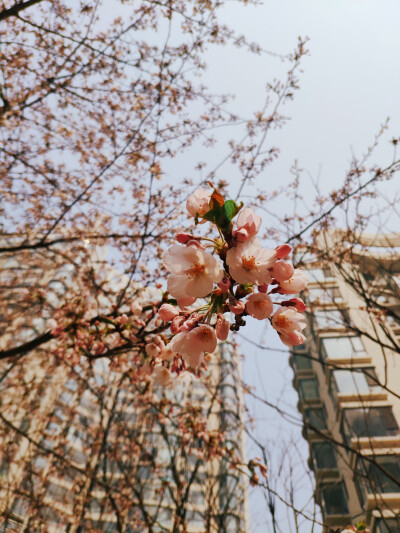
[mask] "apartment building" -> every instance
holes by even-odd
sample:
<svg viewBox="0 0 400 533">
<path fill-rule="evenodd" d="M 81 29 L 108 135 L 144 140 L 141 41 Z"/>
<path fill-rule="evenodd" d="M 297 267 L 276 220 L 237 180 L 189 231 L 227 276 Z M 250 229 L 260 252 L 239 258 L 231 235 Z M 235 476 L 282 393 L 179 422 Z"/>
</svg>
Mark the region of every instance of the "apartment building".
<svg viewBox="0 0 400 533">
<path fill-rule="evenodd" d="M 302 296 L 308 305 L 307 322 L 307 344 L 291 349 L 291 363 L 294 373 L 294 385 L 299 395 L 298 407 L 304 419 L 303 437 L 308 441 L 310 453 L 309 465 L 315 473 L 316 487 L 315 497 L 321 508 L 325 526 L 324 533 L 339 530 L 345 525 L 365 520 L 372 533 L 400 533 L 400 274 L 400 234 L 349 236 L 339 231 L 327 231 L 318 236 L 313 251 L 299 249 L 296 255 L 297 264 L 308 271 L 310 284 Z"/>
<path fill-rule="evenodd" d="M 0 532 L 53 533 L 113 532 L 138 533 L 180 532 L 191 533 L 248 533 L 247 479 L 242 465 L 246 463 L 243 423 L 243 401 L 241 387 L 240 354 L 228 343 L 222 343 L 210 361 L 207 373 L 201 378 L 180 379 L 173 387 L 156 387 L 154 397 L 148 394 L 149 387 L 130 379 L 129 369 L 110 369 L 108 359 L 99 359 L 92 363 L 82 357 L 80 364 L 59 358 L 48 346 L 13 360 L 0 361 Z M 44 254 L 42 273 L 35 267 L 38 285 L 45 276 L 47 292 L 51 286 L 58 294 L 49 297 L 54 305 L 72 283 L 68 266 L 47 260 Z M 21 301 L 28 278 L 17 258 L 3 260 L 0 276 L 4 287 L 12 276 L 13 303 Z M 27 307 L 25 324 L 14 325 L 25 343 L 42 331 L 47 317 L 31 316 Z M 0 330 L 2 347 L 14 342 L 12 325 Z M 0 323 L 7 324 L 7 303 L 3 307 Z M 212 445 L 222 432 L 225 440 Z M 223 454 L 214 453 L 223 447 Z M 13 282 L 18 276 L 22 283 Z"/>
<path fill-rule="evenodd" d="M 215 388 L 198 380 L 184 383 L 173 389 L 159 389 L 159 401 L 141 405 L 138 401 L 139 391 L 130 385 L 129 380 L 115 373 L 111 376 L 104 363 L 97 364 L 93 371 L 84 373 L 78 368 L 70 369 L 65 380 L 59 372 L 50 377 L 44 373 L 37 388 L 32 388 L 26 401 L 20 401 L 17 408 L 7 392 L 7 378 L 3 380 L 1 416 L 1 487 L 0 498 L 2 517 L 0 531 L 99 532 L 123 531 L 128 533 L 172 531 L 244 533 L 248 532 L 247 479 L 241 472 L 230 467 L 232 455 L 244 463 L 244 450 L 241 395 L 237 385 L 240 360 L 230 345 L 223 344 L 211 371 L 217 380 Z M 202 436 L 190 443 L 184 442 L 185 429 L 180 424 L 184 418 L 179 416 L 186 409 L 188 424 L 197 422 L 202 430 L 201 421 L 206 418 L 209 435 L 216 429 L 224 431 L 226 456 L 204 460 Z M 29 374 L 32 382 L 35 373 L 31 367 Z M 43 363 L 35 370 L 40 373 Z M 10 370 L 9 379 L 14 381 Z"/>
</svg>

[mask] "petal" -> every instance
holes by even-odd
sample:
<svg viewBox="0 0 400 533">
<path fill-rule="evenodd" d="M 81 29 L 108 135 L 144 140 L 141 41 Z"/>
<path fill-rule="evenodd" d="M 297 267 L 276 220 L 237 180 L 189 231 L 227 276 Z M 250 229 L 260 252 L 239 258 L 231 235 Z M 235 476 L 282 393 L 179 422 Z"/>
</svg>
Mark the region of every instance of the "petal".
<svg viewBox="0 0 400 533">
<path fill-rule="evenodd" d="M 170 272 L 176 274 L 182 273 L 186 270 L 191 267 L 191 261 L 187 259 L 184 253 L 187 248 L 178 245 L 174 245 L 166 251 L 163 257 L 163 263 L 166 269 Z"/>
<path fill-rule="evenodd" d="M 186 292 L 186 288 L 189 281 L 188 277 L 185 275 L 173 275 L 173 274 L 169 276 L 167 284 L 167 288 L 170 294 L 177 299 L 184 298 L 191 295 Z"/>
<path fill-rule="evenodd" d="M 212 291 L 213 287 L 213 281 L 207 276 L 203 275 L 195 278 L 191 280 L 186 279 L 186 283 L 185 290 L 186 296 L 190 296 L 198 298 L 199 297 L 203 297 L 207 295 Z"/>
</svg>

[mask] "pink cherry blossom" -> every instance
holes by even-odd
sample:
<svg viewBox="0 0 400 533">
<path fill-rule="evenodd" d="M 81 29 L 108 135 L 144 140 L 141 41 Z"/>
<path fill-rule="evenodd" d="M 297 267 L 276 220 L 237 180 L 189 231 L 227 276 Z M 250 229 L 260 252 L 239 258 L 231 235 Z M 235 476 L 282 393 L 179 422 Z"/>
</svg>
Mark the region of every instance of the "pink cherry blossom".
<svg viewBox="0 0 400 533">
<path fill-rule="evenodd" d="M 230 329 L 230 322 L 224 318 L 221 314 L 218 314 L 215 328 L 216 332 L 216 335 L 219 340 L 224 341 L 227 339 Z"/>
<path fill-rule="evenodd" d="M 210 207 L 209 204 L 212 192 L 211 190 L 207 190 L 200 188 L 188 197 L 186 205 L 188 211 L 191 216 L 195 217 L 197 215 L 202 216 L 209 211 Z"/>
<path fill-rule="evenodd" d="M 185 244 L 190 241 L 194 239 L 194 238 L 191 234 L 182 232 L 183 233 L 178 233 L 175 235 L 175 239 L 181 244 Z"/>
<path fill-rule="evenodd" d="M 287 244 L 283 244 L 276 247 L 275 250 L 277 255 L 277 259 L 283 259 L 287 257 L 290 253 L 292 249 L 292 247 L 291 246 Z"/>
<path fill-rule="evenodd" d="M 130 306 L 130 309 L 132 313 L 136 316 L 140 316 L 142 312 L 142 306 L 136 302 L 132 302 Z"/>
<path fill-rule="evenodd" d="M 228 277 L 225 276 L 218 284 L 218 286 L 221 290 L 221 292 L 225 294 L 226 293 L 228 292 L 231 286 L 231 282 Z"/>
<path fill-rule="evenodd" d="M 153 375 L 155 383 L 165 387 L 170 385 L 172 381 L 171 380 L 171 375 L 168 369 L 161 364 L 157 364 L 154 368 Z"/>
<path fill-rule="evenodd" d="M 179 309 L 184 309 L 190 306 L 195 303 L 196 299 L 195 297 L 186 297 L 184 298 L 178 298 L 177 300 L 178 306 L 181 308 Z"/>
<path fill-rule="evenodd" d="M 229 267 L 229 271 L 234 280 L 241 284 L 252 283 L 259 285 L 268 284 L 273 280 L 269 270 L 273 265 L 276 259 L 276 254 L 274 250 L 265 249 L 261 248 L 258 238 L 252 238 L 228 250 L 227 255 L 226 262 Z"/>
<path fill-rule="evenodd" d="M 259 320 L 262 320 L 267 318 L 272 314 L 273 310 L 273 306 L 271 298 L 266 294 L 260 293 L 250 294 L 246 303 L 246 310 L 249 315 Z"/>
<path fill-rule="evenodd" d="M 230 311 L 236 315 L 241 315 L 245 310 L 245 303 L 241 300 L 237 300 L 232 298 L 229 303 L 229 307 Z"/>
<path fill-rule="evenodd" d="M 272 319 L 272 325 L 276 331 L 280 334 L 281 341 L 285 344 L 290 346 L 303 344 L 305 341 L 305 337 L 302 333 L 302 330 L 306 327 L 305 316 L 299 313 L 294 308 L 281 306 L 274 312 Z"/>
<path fill-rule="evenodd" d="M 240 242 L 244 242 L 248 239 L 255 236 L 258 233 L 262 220 L 251 208 L 245 208 L 240 211 L 237 220 L 237 230 L 233 232 L 233 236 Z"/>
<path fill-rule="evenodd" d="M 160 352 L 160 348 L 154 343 L 150 343 L 145 346 L 145 351 L 148 356 L 153 358 L 157 357 Z"/>
<path fill-rule="evenodd" d="M 164 265 L 168 271 L 172 274 L 168 279 L 168 290 L 175 298 L 179 299 L 189 297 L 203 297 L 207 295 L 212 291 L 214 283 L 220 282 L 224 274 L 219 262 L 210 254 L 193 246 L 184 247 L 177 245 L 173 245 L 166 253 L 163 259 Z"/>
<path fill-rule="evenodd" d="M 168 345 L 162 352 L 161 351 L 160 357 L 165 360 L 168 361 L 172 361 L 177 354 L 173 350 L 172 351 Z"/>
<path fill-rule="evenodd" d="M 164 303 L 162 305 L 158 311 L 158 314 L 161 319 L 162 320 L 166 322 L 170 321 L 174 318 L 179 315 L 179 310 L 174 306 L 170 304 Z"/>
<path fill-rule="evenodd" d="M 172 321 L 170 327 L 171 333 L 174 334 L 175 334 L 181 331 L 182 326 L 186 319 L 184 316 L 176 316 Z"/>
<path fill-rule="evenodd" d="M 191 239 L 193 240 L 189 240 L 186 244 L 186 246 L 194 246 L 200 249 L 204 250 L 206 249 L 204 245 L 199 241 L 195 239 Z"/>
<path fill-rule="evenodd" d="M 299 269 L 295 269 L 292 277 L 286 281 L 280 282 L 279 287 L 279 293 L 284 294 L 294 294 L 299 292 L 303 290 L 308 285 L 309 280 L 305 272 Z"/>
<path fill-rule="evenodd" d="M 301 298 L 292 298 L 292 299 L 280 302 L 282 306 L 293 306 L 297 311 L 302 312 L 306 310 L 306 306 L 304 302 Z"/>
<path fill-rule="evenodd" d="M 279 282 L 287 281 L 288 280 L 292 277 L 294 273 L 294 269 L 292 264 L 288 262 L 284 261 L 278 261 L 273 265 L 272 270 L 272 274 L 274 278 L 275 279 Z"/>
<path fill-rule="evenodd" d="M 205 352 L 213 353 L 217 345 L 217 338 L 214 329 L 210 326 L 202 324 L 188 332 L 182 332 L 177 334 L 172 340 L 168 347 L 172 350 L 180 354 L 187 363 L 192 367 L 196 368 L 203 358 Z"/>
</svg>

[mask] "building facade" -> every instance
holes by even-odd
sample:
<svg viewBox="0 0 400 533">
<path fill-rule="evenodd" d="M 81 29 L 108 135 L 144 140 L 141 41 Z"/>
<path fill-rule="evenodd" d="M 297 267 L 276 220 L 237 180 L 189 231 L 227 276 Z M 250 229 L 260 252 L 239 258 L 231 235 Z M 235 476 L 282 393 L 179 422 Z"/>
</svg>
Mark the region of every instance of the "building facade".
<svg viewBox="0 0 400 533">
<path fill-rule="evenodd" d="M 125 376 L 110 372 L 104 363 L 100 363 L 90 372 L 77 368 L 56 368 L 50 379 L 43 364 L 31 364 L 27 376 L 39 386 L 31 388 L 24 399 L 22 389 L 16 386 L 12 369 L 2 382 L 1 431 L 1 532 L 14 531 L 62 533 L 123 531 L 127 533 L 174 531 L 192 533 L 209 532 L 248 533 L 247 488 L 248 480 L 240 468 L 232 468 L 232 464 L 244 464 L 244 450 L 241 394 L 238 388 L 238 356 L 231 346 L 223 344 L 211 369 L 212 379 L 184 381 L 174 388 L 158 389 L 158 400 L 147 402 L 145 394 L 140 406 L 140 392 Z M 222 433 L 224 437 L 222 445 L 218 440 L 215 448 L 224 450 L 224 455 L 213 454 L 209 439 L 218 438 Z"/>
<path fill-rule="evenodd" d="M 221 344 L 208 363 L 208 369 L 200 379 L 193 375 L 175 381 L 174 386 L 165 388 L 133 379 L 127 365 L 110 367 L 108 358 L 72 360 L 58 356 L 51 343 L 19 357 L 0 360 L 0 532 L 53 533 L 113 532 L 136 533 L 248 533 L 247 486 L 242 397 L 239 353 L 228 343 Z M 29 267 L 29 254 L 22 261 L 13 256 L 2 260 L 0 272 L 2 299 L 0 318 L 0 349 L 30 341 L 48 329 L 48 323 L 66 293 L 74 287 L 74 269 L 65 266 L 65 252 L 58 263 L 47 253 L 39 266 L 36 261 Z M 21 317 L 14 324 L 9 320 L 16 305 L 21 307 Z M 97 260 L 88 269 L 89 273 L 106 270 Z M 115 285 L 115 272 L 110 272 L 109 282 Z M 104 280 L 96 278 L 95 285 L 104 287 Z M 38 296 L 34 298 L 32 286 L 37 288 Z"/>
<path fill-rule="evenodd" d="M 303 436 L 308 440 L 310 453 L 309 465 L 314 471 L 316 483 L 316 498 L 321 508 L 326 532 L 339 530 L 345 525 L 365 520 L 373 533 L 400 533 L 400 259 L 400 234 L 349 236 L 339 231 L 328 231 L 318 235 L 314 249 L 297 251 L 297 265 L 308 271 L 310 283 L 303 295 L 308 307 L 307 320 L 307 344 L 291 349 L 291 364 L 294 371 L 294 385 L 299 395 L 299 408 L 304 420 Z"/>
</svg>

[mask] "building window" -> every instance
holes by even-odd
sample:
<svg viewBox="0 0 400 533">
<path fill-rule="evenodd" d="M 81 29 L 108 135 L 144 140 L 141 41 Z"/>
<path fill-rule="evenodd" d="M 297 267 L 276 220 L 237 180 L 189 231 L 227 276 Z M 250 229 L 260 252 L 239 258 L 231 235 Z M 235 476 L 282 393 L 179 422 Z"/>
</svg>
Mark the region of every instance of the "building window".
<svg viewBox="0 0 400 533">
<path fill-rule="evenodd" d="M 330 469 L 337 468 L 337 464 L 335 452 L 332 443 L 328 442 L 314 442 L 311 446 L 311 454 L 314 466 L 314 468 L 319 469 Z"/>
<path fill-rule="evenodd" d="M 351 394 L 357 395 L 360 394 L 367 394 L 371 392 L 381 392 L 381 387 L 377 384 L 378 380 L 376 374 L 373 368 L 368 368 L 364 371 L 363 369 L 341 370 L 335 370 L 332 372 L 331 385 L 336 393 Z"/>
<path fill-rule="evenodd" d="M 293 354 L 293 363 L 296 370 L 307 370 L 312 368 L 311 359 L 309 355 L 307 354 L 304 355 L 296 354 L 297 353 Z"/>
<path fill-rule="evenodd" d="M 391 455 L 373 456 L 373 462 L 362 460 L 358 460 L 358 469 L 360 473 L 365 479 L 365 483 L 368 492 L 373 494 L 388 493 L 400 493 L 400 456 Z"/>
<path fill-rule="evenodd" d="M 338 303 L 343 301 L 338 287 L 329 287 L 323 288 L 317 287 L 308 289 L 308 297 L 309 301 L 318 305 L 321 304 L 327 304 Z"/>
<path fill-rule="evenodd" d="M 304 409 L 304 415 L 305 423 L 310 426 L 310 430 L 316 429 L 319 430 L 323 430 L 327 429 L 326 422 L 326 418 L 324 410 L 322 407 L 317 407 L 315 408 L 310 408 Z"/>
<path fill-rule="evenodd" d="M 326 515 L 344 515 L 348 514 L 347 499 L 345 488 L 343 482 L 335 484 L 323 485 L 320 490 L 321 492 L 321 505 L 325 516 Z"/>
<path fill-rule="evenodd" d="M 322 310 L 322 309 L 315 312 L 313 316 L 315 320 L 316 326 L 319 329 L 342 328 L 348 321 L 347 317 L 343 311 L 335 309 L 326 310 Z"/>
<path fill-rule="evenodd" d="M 359 357 L 365 357 L 366 353 L 362 342 L 360 336 L 350 336 L 346 337 L 335 337 L 323 338 L 322 341 L 321 352 L 323 359 L 329 358 L 330 359 L 351 359 Z"/>
<path fill-rule="evenodd" d="M 330 270 L 331 269 L 325 268 L 314 268 L 316 269 L 311 269 L 307 270 L 307 273 L 310 280 L 310 282 L 323 282 L 327 280 L 332 280 L 334 279 Z"/>
<path fill-rule="evenodd" d="M 362 408 L 344 409 L 343 414 L 342 431 L 347 443 L 351 437 L 367 437 L 384 436 L 397 435 L 399 430 L 398 426 L 393 414 L 391 407 L 372 407 L 368 408 Z"/>
<path fill-rule="evenodd" d="M 302 379 L 298 381 L 298 388 L 301 399 L 304 400 L 319 399 L 318 381 L 314 378 L 308 378 L 306 379 Z"/>
<path fill-rule="evenodd" d="M 400 533 L 400 517 L 394 518 L 382 518 L 377 519 L 375 527 L 373 533 Z"/>
</svg>

